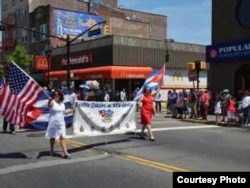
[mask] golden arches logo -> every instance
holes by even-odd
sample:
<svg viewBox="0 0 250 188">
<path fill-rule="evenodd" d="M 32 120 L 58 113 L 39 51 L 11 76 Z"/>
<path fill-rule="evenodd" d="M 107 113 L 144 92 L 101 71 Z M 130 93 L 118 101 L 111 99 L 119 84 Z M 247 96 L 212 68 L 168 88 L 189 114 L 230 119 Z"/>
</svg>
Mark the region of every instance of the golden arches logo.
<svg viewBox="0 0 250 188">
<path fill-rule="evenodd" d="M 35 59 L 35 69 L 38 70 L 47 70 L 48 68 L 48 59 L 46 57 L 42 56 L 36 56 Z"/>
<path fill-rule="evenodd" d="M 174 72 L 172 78 L 173 76 L 173 80 L 174 82 L 177 81 L 183 81 L 183 77 L 181 72 Z"/>
</svg>

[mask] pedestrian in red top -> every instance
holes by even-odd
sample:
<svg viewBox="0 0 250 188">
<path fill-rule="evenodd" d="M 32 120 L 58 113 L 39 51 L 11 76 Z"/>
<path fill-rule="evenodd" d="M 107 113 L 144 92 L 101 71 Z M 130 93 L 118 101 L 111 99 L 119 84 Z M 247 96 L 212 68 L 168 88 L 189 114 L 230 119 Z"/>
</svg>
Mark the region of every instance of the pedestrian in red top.
<svg viewBox="0 0 250 188">
<path fill-rule="evenodd" d="M 144 133 L 145 129 L 147 129 L 149 136 L 149 140 L 151 141 L 155 141 L 154 136 L 151 129 L 152 119 L 153 116 L 155 112 L 154 107 L 154 96 L 159 92 L 159 88 L 155 94 L 152 94 L 151 91 L 150 87 L 146 87 L 144 90 L 143 94 L 140 100 L 141 108 L 141 122 L 142 126 L 141 133 L 141 138 L 145 139 L 144 137 Z"/>
<path fill-rule="evenodd" d="M 235 102 L 232 96 L 230 94 L 229 98 L 227 110 L 227 113 L 228 123 L 234 123 L 235 121 L 235 115 L 236 111 Z"/>
<path fill-rule="evenodd" d="M 207 120 L 208 113 L 209 101 L 209 96 L 207 92 L 207 90 L 203 90 L 202 92 L 201 90 L 201 97 L 200 110 L 202 117 L 203 120 Z"/>
</svg>

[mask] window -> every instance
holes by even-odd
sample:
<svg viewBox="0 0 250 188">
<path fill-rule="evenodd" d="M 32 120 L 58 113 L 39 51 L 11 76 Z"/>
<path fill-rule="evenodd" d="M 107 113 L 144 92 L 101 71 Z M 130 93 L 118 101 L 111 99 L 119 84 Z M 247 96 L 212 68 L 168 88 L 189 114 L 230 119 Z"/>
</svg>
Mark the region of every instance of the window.
<svg viewBox="0 0 250 188">
<path fill-rule="evenodd" d="M 15 0 L 12 0 L 11 3 L 12 6 L 15 6 L 15 2 L 16 4 Z"/>
<path fill-rule="evenodd" d="M 41 25 L 40 26 L 40 32 L 42 33 L 46 33 L 47 34 L 48 32 L 47 28 L 47 24 L 46 23 Z M 47 35 L 46 35 L 44 34 L 40 34 L 40 40 L 44 40 L 47 39 Z"/>
<path fill-rule="evenodd" d="M 37 33 L 36 32 L 32 32 L 31 30 L 31 43 L 35 43 L 37 39 Z M 35 28 L 32 28 L 32 30 L 35 30 Z"/>
<path fill-rule="evenodd" d="M 2 7 L 2 10 L 5 11 L 8 9 L 8 4 L 4 4 Z"/>
<path fill-rule="evenodd" d="M 27 19 L 27 10 L 26 6 L 22 6 L 24 7 L 21 7 L 20 12 L 21 13 L 20 20 L 23 21 Z"/>
<path fill-rule="evenodd" d="M 23 29 L 21 33 L 21 41 L 24 43 L 28 42 L 28 39 L 27 30 L 25 30 Z"/>
<path fill-rule="evenodd" d="M 15 42 L 17 35 L 17 34 L 16 30 L 13 30 L 12 34 L 12 38 Z"/>
</svg>

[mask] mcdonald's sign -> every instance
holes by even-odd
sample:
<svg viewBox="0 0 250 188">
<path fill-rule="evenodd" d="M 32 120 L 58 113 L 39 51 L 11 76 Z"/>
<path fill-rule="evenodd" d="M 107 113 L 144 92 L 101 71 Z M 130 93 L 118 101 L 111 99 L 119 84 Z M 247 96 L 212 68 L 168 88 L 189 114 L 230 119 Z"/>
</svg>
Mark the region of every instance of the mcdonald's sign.
<svg viewBox="0 0 250 188">
<path fill-rule="evenodd" d="M 174 72 L 172 78 L 173 76 L 173 80 L 174 82 L 177 81 L 183 81 L 183 77 L 181 72 Z"/>
<path fill-rule="evenodd" d="M 48 70 L 48 58 L 46 56 L 36 55 L 35 58 L 34 63 L 35 61 L 35 70 Z"/>
</svg>

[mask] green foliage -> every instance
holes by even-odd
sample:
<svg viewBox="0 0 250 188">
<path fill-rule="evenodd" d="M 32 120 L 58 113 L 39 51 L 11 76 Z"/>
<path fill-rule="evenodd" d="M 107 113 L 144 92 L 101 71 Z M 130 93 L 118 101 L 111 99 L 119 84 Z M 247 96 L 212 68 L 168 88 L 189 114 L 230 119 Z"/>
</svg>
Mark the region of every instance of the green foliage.
<svg viewBox="0 0 250 188">
<path fill-rule="evenodd" d="M 34 58 L 33 55 L 29 55 L 26 49 L 22 44 L 18 42 L 13 52 L 10 54 L 6 56 L 7 62 L 10 63 L 13 61 L 21 67 L 24 71 L 28 73 L 30 72 L 29 68 L 30 68 Z"/>
<path fill-rule="evenodd" d="M 4 77 L 4 67 L 1 63 L 0 66 L 0 78 Z"/>
</svg>

